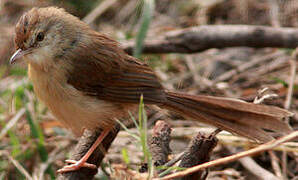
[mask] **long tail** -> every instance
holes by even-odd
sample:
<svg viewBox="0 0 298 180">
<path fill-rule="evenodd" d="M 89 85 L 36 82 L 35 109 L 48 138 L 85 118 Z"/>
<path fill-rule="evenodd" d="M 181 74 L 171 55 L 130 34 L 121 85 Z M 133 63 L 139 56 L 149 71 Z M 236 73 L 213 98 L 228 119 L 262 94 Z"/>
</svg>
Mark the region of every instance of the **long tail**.
<svg viewBox="0 0 298 180">
<path fill-rule="evenodd" d="M 288 133 L 292 131 L 290 127 L 286 123 L 282 121 L 283 118 L 294 115 L 291 112 L 277 107 L 248 103 L 240 100 L 227 98 L 215 97 L 199 95 L 189 95 L 181 93 L 167 92 L 167 102 L 162 106 L 170 110 L 176 111 L 182 115 L 187 116 L 193 119 L 215 126 L 219 128 L 257 141 L 266 142 L 272 140 L 273 138 L 269 133 L 263 130 L 269 130 L 281 133 Z"/>
</svg>

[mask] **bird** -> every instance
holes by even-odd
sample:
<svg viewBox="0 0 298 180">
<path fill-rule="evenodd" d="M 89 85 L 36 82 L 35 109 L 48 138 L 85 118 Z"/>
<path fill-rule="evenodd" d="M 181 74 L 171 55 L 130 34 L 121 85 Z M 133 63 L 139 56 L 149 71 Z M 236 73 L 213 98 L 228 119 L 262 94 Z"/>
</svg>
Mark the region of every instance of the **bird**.
<svg viewBox="0 0 298 180">
<path fill-rule="evenodd" d="M 136 58 L 129 55 L 123 50 L 118 42 L 102 33 L 95 31 L 85 23 L 62 8 L 49 6 L 40 8 L 34 7 L 21 16 L 15 27 L 15 44 L 16 50 L 9 60 L 11 64 L 21 61 L 28 65 L 28 77 L 32 82 L 36 96 L 48 107 L 52 114 L 77 136 L 81 136 L 85 128 L 94 131 L 99 128 L 103 130 L 86 154 L 79 161 L 65 160 L 70 164 L 57 171 L 61 173 L 75 171 L 83 167 L 96 168 L 96 166 L 86 162 L 91 154 L 117 123 L 116 119 L 128 117 L 128 112 L 137 109 L 141 95 L 147 106 L 158 106 L 176 112 L 189 119 L 202 122 L 261 143 L 270 141 L 274 139 L 268 130 L 283 134 L 287 134 L 292 131 L 291 127 L 282 120 L 294 114 L 279 107 L 250 103 L 236 99 L 223 97 L 216 97 L 204 95 L 192 95 L 181 92 L 176 92 L 165 89 L 152 69 L 145 63 Z"/>
</svg>

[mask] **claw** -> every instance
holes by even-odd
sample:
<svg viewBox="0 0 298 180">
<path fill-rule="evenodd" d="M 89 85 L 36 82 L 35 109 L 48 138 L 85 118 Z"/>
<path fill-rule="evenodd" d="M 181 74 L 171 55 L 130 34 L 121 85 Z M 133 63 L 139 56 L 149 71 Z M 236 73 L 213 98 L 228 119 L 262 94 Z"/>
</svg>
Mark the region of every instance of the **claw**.
<svg viewBox="0 0 298 180">
<path fill-rule="evenodd" d="M 66 163 L 70 163 L 72 165 L 67 165 L 63 167 L 64 168 L 58 170 L 57 173 L 63 173 L 67 172 L 76 171 L 83 167 L 89 168 L 92 169 L 97 169 L 96 165 L 92 164 L 82 161 L 69 160 L 65 160 Z"/>
<path fill-rule="evenodd" d="M 71 160 L 66 160 L 66 162 L 72 164 L 70 165 L 64 166 L 63 168 L 58 170 L 57 173 L 63 173 L 67 172 L 76 171 L 80 169 L 81 167 L 85 167 L 91 169 L 97 169 L 96 165 L 92 164 L 86 162 L 90 156 L 102 141 L 110 131 L 112 129 L 104 129 L 104 130 L 96 140 L 87 152 L 79 161 Z"/>
</svg>

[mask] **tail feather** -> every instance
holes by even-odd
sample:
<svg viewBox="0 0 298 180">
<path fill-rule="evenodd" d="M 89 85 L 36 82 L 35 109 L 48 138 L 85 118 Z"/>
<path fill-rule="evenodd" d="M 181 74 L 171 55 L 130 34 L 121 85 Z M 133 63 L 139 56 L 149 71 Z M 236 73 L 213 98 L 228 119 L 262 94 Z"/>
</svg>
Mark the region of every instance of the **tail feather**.
<svg viewBox="0 0 298 180">
<path fill-rule="evenodd" d="M 238 100 L 235 99 L 205 96 L 197 96 L 180 93 L 167 92 L 167 102 L 163 105 L 167 108 L 205 123 L 213 125 L 217 127 L 254 140 L 265 142 L 272 140 L 273 138 L 270 134 L 263 130 L 267 129 L 282 133 L 287 133 L 291 132 L 291 128 L 287 124 L 282 121 L 282 118 L 293 115 L 292 113 L 283 109 L 277 107 L 253 104 Z"/>
<path fill-rule="evenodd" d="M 243 101 L 238 99 L 228 98 L 217 97 L 207 96 L 197 95 L 199 96 L 194 96 L 186 94 L 183 94 L 184 97 L 193 98 L 196 100 L 201 99 L 198 101 L 203 102 L 224 108 L 233 109 L 238 111 L 255 113 L 260 114 L 277 117 L 278 118 L 282 118 L 293 115 L 294 114 L 284 109 L 279 108 L 274 106 L 266 106 L 259 104 L 254 104 Z M 178 93 L 173 93 L 176 94 Z"/>
</svg>

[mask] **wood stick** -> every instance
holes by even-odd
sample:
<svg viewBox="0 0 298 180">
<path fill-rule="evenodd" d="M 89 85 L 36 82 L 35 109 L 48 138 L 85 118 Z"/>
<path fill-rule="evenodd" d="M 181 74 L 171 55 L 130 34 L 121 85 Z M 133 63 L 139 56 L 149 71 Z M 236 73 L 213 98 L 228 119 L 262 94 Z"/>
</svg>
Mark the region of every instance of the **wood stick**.
<svg viewBox="0 0 298 180">
<path fill-rule="evenodd" d="M 281 28 L 264 26 L 242 25 L 205 25 L 203 26 L 195 27 L 167 32 L 164 36 L 151 38 L 152 40 L 145 41 L 143 48 L 143 53 L 194 53 L 203 51 L 212 48 L 216 48 L 237 47 L 242 46 L 258 48 L 270 47 L 285 48 L 296 48 L 298 45 L 298 28 Z M 134 45 L 133 41 L 127 43 L 123 43 L 122 47 L 127 53 L 132 54 Z"/>
</svg>

